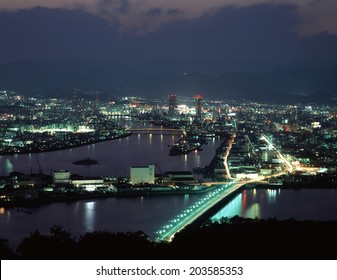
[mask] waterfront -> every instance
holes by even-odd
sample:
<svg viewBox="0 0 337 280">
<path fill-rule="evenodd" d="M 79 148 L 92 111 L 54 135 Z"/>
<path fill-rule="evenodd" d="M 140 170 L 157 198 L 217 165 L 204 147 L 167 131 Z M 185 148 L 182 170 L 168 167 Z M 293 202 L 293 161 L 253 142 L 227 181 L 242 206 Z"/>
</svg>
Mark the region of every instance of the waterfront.
<svg viewBox="0 0 337 280">
<path fill-rule="evenodd" d="M 136 231 L 141 230 L 152 237 L 157 229 L 171 218 L 195 201 L 199 195 L 169 196 L 114 198 L 86 200 L 74 202 L 64 202 L 54 203 L 21 211 L 22 208 L 0 209 L 0 223 L 2 231 L 1 236 L 6 238 L 10 237 L 10 242 L 16 245 L 31 231 L 38 230 L 45 233 L 55 224 L 63 226 L 77 236 L 88 231 L 100 230 L 119 231 Z M 11 172 L 16 171 L 25 173 L 38 172 L 38 161 L 45 173 L 49 173 L 53 170 L 66 169 L 73 173 L 89 176 L 129 176 L 129 166 L 134 165 L 140 165 L 157 164 L 156 172 L 178 170 L 191 170 L 195 167 L 201 167 L 208 164 L 214 155 L 215 150 L 220 142 L 212 138 L 202 151 L 193 151 L 187 155 L 169 156 L 170 146 L 181 137 L 180 133 L 176 134 L 134 134 L 129 137 L 116 140 L 98 143 L 73 149 L 33 154 L 1 156 L 1 175 L 7 175 Z M 87 157 L 93 158 L 98 161 L 99 165 L 84 166 L 72 164 L 74 160 Z"/>
<path fill-rule="evenodd" d="M 168 196 L 154 196 L 115 198 L 87 200 L 72 202 L 65 202 L 53 203 L 39 207 L 29 208 L 10 208 L 8 209 L 0 208 L 0 223 L 1 233 L 0 237 L 9 238 L 12 244 L 17 245 L 23 237 L 27 236 L 36 229 L 43 233 L 48 233 L 50 229 L 53 225 L 61 225 L 66 229 L 71 231 L 73 235 L 78 237 L 86 232 L 98 230 L 115 232 L 138 231 L 142 231 L 151 237 L 154 237 L 154 232 L 164 223 L 178 213 L 195 202 L 200 195 L 172 195 Z"/>
<path fill-rule="evenodd" d="M 157 230 L 170 219 L 191 205 L 204 195 L 158 196 L 114 198 L 88 200 L 73 202 L 61 202 L 28 209 L 16 208 L 0 209 L 0 217 L 1 237 L 8 238 L 13 247 L 18 245 L 23 238 L 36 229 L 46 234 L 53 225 L 61 225 L 78 237 L 87 231 L 104 230 L 113 232 L 134 231 L 143 231 L 150 237 L 154 237 Z M 237 215 L 249 218 L 276 218 L 280 220 L 292 218 L 299 220 L 337 220 L 337 191 L 333 189 L 249 189 L 243 191 L 226 204 L 211 220 L 220 220 L 223 216 L 230 217 Z"/>
<path fill-rule="evenodd" d="M 1 237 L 7 238 L 13 246 L 18 245 L 24 236 L 28 236 L 30 232 L 37 230 L 46 234 L 53 225 L 61 225 L 78 237 L 85 232 L 97 230 L 118 231 L 144 231 L 149 237 L 154 237 L 154 233 L 164 224 L 182 211 L 186 209 L 205 194 L 195 195 L 127 197 L 118 197 L 67 202 L 59 202 L 32 208 L 23 208 L 0 209 L 0 217 Z M 168 154 L 171 145 L 180 138 L 180 134 L 171 135 L 167 134 L 135 134 L 130 137 L 91 145 L 74 149 L 44 153 L 8 156 L 1 156 L 1 169 L 2 175 L 6 175 L 13 171 L 30 172 L 38 171 L 37 162 L 39 161 L 45 172 L 55 169 L 68 169 L 73 173 L 100 176 L 128 176 L 130 165 L 137 165 L 158 164 L 163 172 L 170 170 L 191 170 L 195 167 L 207 165 L 211 160 L 220 142 L 214 139 L 204 146 L 203 151 L 195 151 L 187 155 L 181 155 L 173 157 Z M 211 219 L 220 219 L 224 216 L 230 217 L 237 215 L 250 218 L 275 218 L 282 219 L 295 218 L 301 220 L 309 219 L 316 220 L 337 220 L 337 191 L 332 189 L 299 189 L 295 190 L 278 188 L 269 190 L 259 189 L 248 189 L 239 194 L 233 199 Z M 72 162 L 81 158 L 90 157 L 98 161 L 100 165 L 86 166 L 74 165 Z"/>
<path fill-rule="evenodd" d="M 39 162 L 44 173 L 50 174 L 52 170 L 66 169 L 72 173 L 87 176 L 129 176 L 129 167 L 133 165 L 141 165 L 156 164 L 160 167 L 156 171 L 158 174 L 160 168 L 162 172 L 176 170 L 191 170 L 195 167 L 202 167 L 210 162 L 214 154 L 216 148 L 220 142 L 211 138 L 207 145 L 203 145 L 203 151 L 194 151 L 187 155 L 169 156 L 170 147 L 173 143 L 181 138 L 181 133 L 175 134 L 135 134 L 128 137 L 110 141 L 93 144 L 86 146 L 70 149 L 43 153 L 0 156 L 1 167 L 0 170 L 0 175 L 9 175 L 10 172 L 16 171 L 26 173 L 35 172 L 39 172 L 38 163 Z M 88 157 L 96 160 L 101 164 L 88 166 L 74 165 L 73 162 Z"/>
</svg>

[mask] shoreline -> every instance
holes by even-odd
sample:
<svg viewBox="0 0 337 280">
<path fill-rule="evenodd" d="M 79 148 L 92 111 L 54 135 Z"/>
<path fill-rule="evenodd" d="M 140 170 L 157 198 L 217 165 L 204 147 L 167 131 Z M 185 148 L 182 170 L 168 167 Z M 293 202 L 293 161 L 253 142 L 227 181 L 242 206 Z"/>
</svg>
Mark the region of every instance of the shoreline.
<svg viewBox="0 0 337 280">
<path fill-rule="evenodd" d="M 0 208 L 32 207 L 36 207 L 53 203 L 64 202 L 70 202 L 86 200 L 97 199 L 106 199 L 114 197 L 117 198 L 131 198 L 131 197 L 135 198 L 147 196 L 157 196 L 164 195 L 162 196 L 173 195 L 186 195 L 201 194 L 206 193 L 215 187 L 209 187 L 204 189 L 196 190 L 184 190 L 162 191 L 153 191 L 149 190 L 143 191 L 124 191 L 109 193 L 105 193 L 81 194 L 70 196 L 62 196 L 58 197 L 42 198 L 27 200 L 12 201 L 8 201 L 0 202 Z M 246 183 L 248 184 L 243 185 L 242 188 L 229 197 L 224 200 L 221 205 L 225 204 L 232 198 L 237 194 L 245 190 L 260 189 L 279 189 L 290 190 L 313 189 L 337 189 L 337 185 L 331 185 L 329 186 L 325 185 L 321 186 L 299 185 L 285 185 L 287 186 L 279 185 L 257 184 Z"/>
<path fill-rule="evenodd" d="M 328 183 L 317 184 L 309 184 L 311 183 L 305 184 L 292 184 L 280 185 L 266 184 L 260 183 L 262 184 L 255 183 L 257 184 L 248 184 L 244 185 L 244 189 L 281 189 L 290 189 L 294 190 L 299 189 L 337 189 L 337 184 L 334 184 L 328 185 Z"/>
<path fill-rule="evenodd" d="M 28 207 L 36 207 L 53 203 L 62 202 L 69 202 L 94 199 L 105 199 L 114 197 L 116 198 L 135 197 L 152 196 L 157 196 L 161 195 L 165 196 L 170 195 L 185 195 L 202 194 L 207 192 L 213 189 L 212 187 L 210 188 L 206 188 L 199 190 L 184 190 L 162 191 L 125 191 L 109 193 L 101 194 L 103 193 L 86 194 L 82 194 L 70 196 L 65 196 L 46 198 L 42 198 L 27 200 L 12 201 L 8 201 L 0 202 L 0 207 L 5 208 Z"/>
<path fill-rule="evenodd" d="M 77 144 L 73 146 L 71 145 L 66 146 L 58 148 L 52 148 L 44 150 L 39 149 L 37 148 L 32 150 L 26 151 L 26 149 L 22 151 L 18 152 L 4 152 L 0 151 L 0 156 L 6 156 L 10 155 L 14 156 L 17 155 L 41 153 L 53 152 L 54 151 L 67 150 L 69 149 L 81 147 L 89 145 L 103 142 L 112 141 L 117 139 L 126 138 L 132 135 L 133 134 L 129 132 L 124 135 L 119 136 L 115 136 L 111 138 L 105 139 L 99 139 L 87 142 L 88 143 Z"/>
</svg>

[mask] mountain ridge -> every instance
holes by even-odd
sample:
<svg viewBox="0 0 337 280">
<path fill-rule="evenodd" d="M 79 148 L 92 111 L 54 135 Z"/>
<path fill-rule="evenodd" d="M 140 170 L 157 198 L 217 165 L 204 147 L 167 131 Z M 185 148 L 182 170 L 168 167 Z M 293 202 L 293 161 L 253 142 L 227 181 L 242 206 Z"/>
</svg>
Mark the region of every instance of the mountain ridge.
<svg viewBox="0 0 337 280">
<path fill-rule="evenodd" d="M 181 95 L 192 95 L 197 92 L 201 92 L 209 98 L 243 98 L 257 101 L 291 102 L 310 102 L 310 96 L 315 95 L 315 102 L 321 101 L 317 97 L 317 92 L 325 93 L 322 97 L 322 103 L 336 103 L 335 96 L 337 92 L 337 63 L 331 62 L 325 64 L 321 61 L 317 60 L 295 62 L 265 66 L 270 70 L 258 71 L 248 71 L 243 67 L 237 71 L 229 71 L 228 63 L 219 61 L 184 59 L 158 59 L 136 64 L 125 64 L 110 60 L 78 60 L 52 61 L 45 61 L 35 60 L 0 63 L 0 89 L 5 89 L 23 92 L 44 92 L 48 95 L 58 89 L 62 92 L 74 88 L 85 90 L 98 90 L 107 92 L 111 95 L 120 96 L 124 95 L 157 96 L 165 96 L 171 92 Z M 326 101 L 324 97 L 329 97 Z"/>
</svg>

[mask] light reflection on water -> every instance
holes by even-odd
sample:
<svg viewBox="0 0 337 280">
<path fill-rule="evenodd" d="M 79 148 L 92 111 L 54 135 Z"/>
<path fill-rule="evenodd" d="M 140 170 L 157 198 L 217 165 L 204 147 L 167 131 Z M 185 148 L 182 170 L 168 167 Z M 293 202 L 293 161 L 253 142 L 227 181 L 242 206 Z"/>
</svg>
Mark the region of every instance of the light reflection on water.
<svg viewBox="0 0 337 280">
<path fill-rule="evenodd" d="M 36 172 L 39 170 L 38 165 L 38 160 L 44 171 L 49 173 L 52 170 L 60 170 L 64 169 L 69 170 L 72 174 L 103 176 L 107 176 L 111 175 L 118 176 L 129 176 L 129 167 L 135 165 L 141 165 L 158 164 L 163 172 L 176 170 L 179 171 L 188 170 L 192 171 L 194 167 L 207 165 L 213 159 L 214 153 L 221 141 L 216 141 L 203 146 L 203 151 L 193 152 L 187 155 L 169 156 L 170 146 L 180 138 L 180 134 L 164 134 L 134 134 L 129 137 L 116 140 L 108 141 L 71 149 L 51 152 L 32 154 L 20 154 L 15 157 L 11 155 L 1 157 L 1 162 L 0 175 L 9 175 L 10 172 L 16 171 L 25 173 Z M 72 164 L 72 162 L 88 157 L 93 158 L 101 164 L 87 167 L 79 165 Z"/>
<path fill-rule="evenodd" d="M 257 203 L 255 203 L 247 209 L 245 217 L 248 218 L 254 218 L 259 217 L 261 216 L 260 209 L 260 205 Z"/>
<path fill-rule="evenodd" d="M 267 198 L 269 203 L 272 203 L 276 201 L 277 195 L 277 190 L 272 189 L 268 189 L 267 192 Z"/>
<path fill-rule="evenodd" d="M 53 225 L 60 225 L 71 232 L 73 236 L 78 237 L 89 231 L 109 231 L 113 232 L 142 231 L 151 238 L 154 237 L 154 233 L 161 225 L 174 217 L 175 215 L 195 202 L 201 195 L 177 195 L 155 196 L 128 197 L 100 199 L 87 201 L 65 202 L 54 203 L 30 209 L 31 214 L 27 214 L 26 209 L 18 211 L 21 208 L 12 208 L 0 210 L 5 212 L 0 214 L 0 237 L 8 239 L 13 246 L 17 246 L 23 238 L 29 235 L 29 233 L 37 229 L 42 233 L 47 234 Z"/>
<path fill-rule="evenodd" d="M 290 189 L 248 189 L 237 195 L 225 206 L 209 219 L 213 221 L 218 221 L 223 217 L 232 217 L 236 215 L 247 218 L 260 218 L 265 219 L 272 218 L 276 218 L 280 220 L 292 218 L 299 220 L 304 220 L 308 219 L 315 220 L 337 220 L 337 196 L 335 195 L 336 191 L 332 189 L 300 189 L 296 190 Z"/>
<path fill-rule="evenodd" d="M 217 221 L 221 219 L 223 217 L 232 217 L 238 215 L 240 215 L 241 217 L 242 211 L 242 193 L 240 193 L 234 198 L 216 214 L 212 217 L 211 218 L 212 221 Z"/>
<path fill-rule="evenodd" d="M 95 230 L 95 211 L 96 201 L 94 202 L 90 201 L 92 202 L 86 202 L 84 206 L 84 211 L 83 216 L 84 214 L 84 219 L 85 231 L 90 232 Z"/>
<path fill-rule="evenodd" d="M 52 225 L 61 225 L 78 237 L 88 231 L 100 230 L 115 231 L 135 231 L 142 230 L 152 238 L 155 231 L 168 221 L 198 200 L 202 195 L 182 195 L 180 196 L 151 196 L 120 198 L 111 198 L 99 200 L 54 203 L 30 209 L 31 214 L 27 214 L 27 211 L 19 211 L 15 208 L 6 209 L 0 208 L 0 237 L 7 238 L 14 241 L 15 246 L 32 231 L 37 229 L 42 233 L 48 233 Z M 237 215 L 250 218 L 256 217 L 266 219 L 270 218 L 287 219 L 291 217 L 300 220 L 310 219 L 317 220 L 337 220 L 337 198 L 336 191 L 328 189 L 278 190 L 269 191 L 261 189 L 253 190 L 248 189 L 236 196 L 215 215 L 210 219 L 219 220 L 223 217 L 231 217 Z"/>
<path fill-rule="evenodd" d="M 76 203 L 75 201 L 74 213 L 77 214 L 79 212 L 80 208 L 80 203 L 78 200 Z"/>
<path fill-rule="evenodd" d="M 13 171 L 13 165 L 10 159 L 7 158 L 6 160 L 5 167 L 8 173 L 14 172 Z"/>
<path fill-rule="evenodd" d="M 188 155 L 186 154 L 183 156 L 184 160 L 184 165 L 186 168 L 187 165 Z"/>
</svg>

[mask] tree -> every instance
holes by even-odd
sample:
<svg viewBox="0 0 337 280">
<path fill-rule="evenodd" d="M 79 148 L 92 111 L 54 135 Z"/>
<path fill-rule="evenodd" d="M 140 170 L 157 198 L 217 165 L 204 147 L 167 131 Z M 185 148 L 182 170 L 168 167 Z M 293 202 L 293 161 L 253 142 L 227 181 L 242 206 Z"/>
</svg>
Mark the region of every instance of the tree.
<svg viewBox="0 0 337 280">
<path fill-rule="evenodd" d="M 71 233 L 63 229 L 63 227 L 55 225 L 50 230 L 50 235 L 43 235 L 37 230 L 31 233 L 29 237 L 23 239 L 17 250 L 18 254 L 25 259 L 71 259 L 75 256 L 76 252 L 76 243 L 75 239 L 71 237 Z"/>
<path fill-rule="evenodd" d="M 12 250 L 9 246 L 8 241 L 7 239 L 0 238 L 0 258 L 3 259 L 15 259 L 16 257 L 16 256 Z"/>
</svg>

